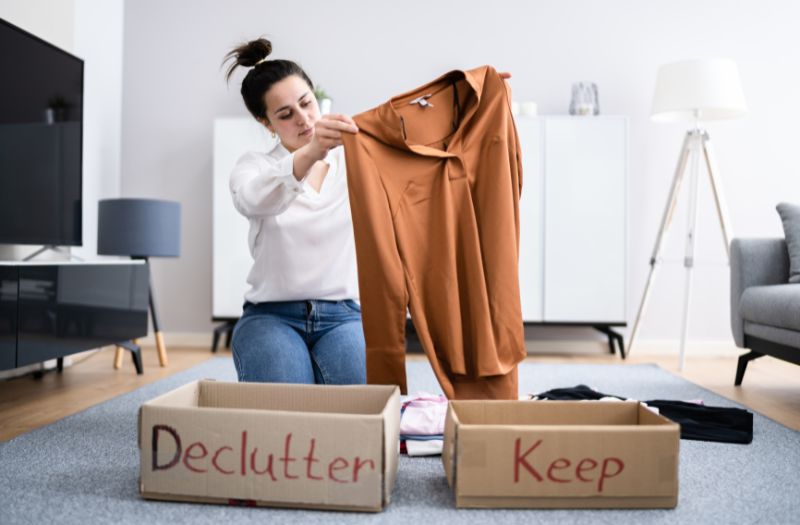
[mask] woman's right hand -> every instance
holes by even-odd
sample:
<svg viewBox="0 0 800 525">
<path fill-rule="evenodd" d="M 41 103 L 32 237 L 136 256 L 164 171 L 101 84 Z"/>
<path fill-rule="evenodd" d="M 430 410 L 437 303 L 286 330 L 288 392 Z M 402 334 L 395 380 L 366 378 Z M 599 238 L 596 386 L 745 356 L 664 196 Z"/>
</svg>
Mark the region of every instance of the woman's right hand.
<svg viewBox="0 0 800 525">
<path fill-rule="evenodd" d="M 311 141 L 308 146 L 313 153 L 316 160 L 322 160 L 327 155 L 328 151 L 338 146 L 342 145 L 342 132 L 354 134 L 359 131 L 357 126 L 351 117 L 341 114 L 325 114 L 315 124 L 314 134 Z"/>
</svg>

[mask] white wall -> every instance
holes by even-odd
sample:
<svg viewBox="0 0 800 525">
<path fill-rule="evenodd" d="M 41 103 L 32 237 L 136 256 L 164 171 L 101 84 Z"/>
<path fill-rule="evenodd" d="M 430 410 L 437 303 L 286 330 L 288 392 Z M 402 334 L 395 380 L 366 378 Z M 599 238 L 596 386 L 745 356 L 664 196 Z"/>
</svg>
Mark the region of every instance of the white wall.
<svg viewBox="0 0 800 525">
<path fill-rule="evenodd" d="M 85 259 L 94 258 L 97 252 L 97 222 L 98 200 L 119 196 L 120 192 L 122 109 L 123 80 L 122 75 L 124 1 L 120 0 L 75 0 L 75 53 L 84 59 L 84 122 L 83 145 L 83 247 L 73 249 L 73 253 Z"/>
<path fill-rule="evenodd" d="M 74 41 L 73 37 L 74 27 L 73 23 L 75 4 L 74 0 L 3 0 L 0 4 L 0 17 L 17 26 L 47 41 L 56 46 L 69 52 L 73 52 Z"/>
<path fill-rule="evenodd" d="M 183 240 L 181 259 L 154 261 L 155 286 L 165 331 L 210 333 L 211 277 L 211 184 L 212 118 L 246 114 L 238 93 L 241 74 L 226 88 L 219 62 L 235 43 L 264 34 L 273 40 L 276 57 L 295 59 L 333 96 L 336 111 L 358 113 L 454 68 L 468 68 L 488 63 L 513 73 L 512 86 L 517 100 L 537 100 L 541 114 L 566 114 L 572 81 L 587 80 L 598 83 L 602 113 L 630 116 L 630 318 L 635 312 L 648 270 L 648 261 L 686 126 L 653 124 L 648 117 L 657 68 L 664 62 L 685 58 L 723 56 L 738 61 L 751 113 L 746 119 L 710 124 L 736 236 L 778 235 L 782 232 L 774 207 L 779 200 L 800 201 L 800 161 L 794 153 L 800 110 L 795 89 L 800 83 L 800 34 L 796 30 L 800 7 L 792 1 L 675 0 L 671 1 L 585 0 L 496 1 L 489 3 L 473 0 L 382 2 L 308 0 L 302 3 L 258 0 L 201 1 L 191 0 L 140 0 L 125 3 L 122 195 L 173 199 L 182 202 Z M 706 186 L 702 186 L 699 225 L 698 264 L 691 338 L 701 340 L 730 340 L 728 320 L 728 271 Z M 677 262 L 666 265 L 654 287 L 649 311 L 641 332 L 642 339 L 678 339 L 683 271 Z M 682 259 L 685 207 L 680 208 L 664 253 L 676 261 Z"/>
</svg>

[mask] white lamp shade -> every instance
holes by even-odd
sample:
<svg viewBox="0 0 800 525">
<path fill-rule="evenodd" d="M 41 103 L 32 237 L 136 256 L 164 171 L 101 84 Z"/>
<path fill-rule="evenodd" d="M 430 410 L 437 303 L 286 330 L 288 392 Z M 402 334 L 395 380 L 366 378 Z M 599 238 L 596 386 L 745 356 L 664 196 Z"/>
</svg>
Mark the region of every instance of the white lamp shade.
<svg viewBox="0 0 800 525">
<path fill-rule="evenodd" d="M 736 63 L 728 59 L 700 59 L 668 63 L 659 68 L 650 119 L 657 122 L 674 122 L 700 120 L 712 120 L 738 117 L 746 114 L 747 108 Z"/>
</svg>

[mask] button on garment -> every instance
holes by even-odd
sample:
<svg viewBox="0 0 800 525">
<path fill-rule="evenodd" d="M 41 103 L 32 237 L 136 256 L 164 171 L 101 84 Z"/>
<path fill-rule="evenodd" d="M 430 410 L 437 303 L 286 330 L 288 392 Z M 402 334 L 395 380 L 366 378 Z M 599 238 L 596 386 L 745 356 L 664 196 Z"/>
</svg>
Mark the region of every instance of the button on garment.
<svg viewBox="0 0 800 525">
<path fill-rule="evenodd" d="M 448 398 L 517 398 L 517 364 L 525 355 L 518 277 L 519 203 L 522 179 L 519 145 L 505 82 L 493 68 L 486 66 L 467 71 L 452 71 L 435 80 L 354 117 L 361 133 L 344 136 L 350 203 L 353 219 L 363 320 L 367 349 L 367 374 L 369 383 L 397 384 L 406 392 L 404 331 L 407 307 L 436 377 Z"/>
</svg>

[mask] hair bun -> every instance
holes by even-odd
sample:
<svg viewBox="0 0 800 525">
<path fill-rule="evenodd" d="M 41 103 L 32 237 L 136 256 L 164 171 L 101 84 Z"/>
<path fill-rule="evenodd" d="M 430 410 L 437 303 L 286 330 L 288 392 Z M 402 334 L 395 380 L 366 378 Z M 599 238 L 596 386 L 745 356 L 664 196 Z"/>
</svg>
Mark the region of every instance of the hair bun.
<svg viewBox="0 0 800 525">
<path fill-rule="evenodd" d="M 270 41 L 264 38 L 260 38 L 240 45 L 229 52 L 224 58 L 223 63 L 232 60 L 231 64 L 228 68 L 225 80 L 229 80 L 233 72 L 238 66 L 253 67 L 262 61 L 271 54 L 272 49 L 272 45 Z"/>
</svg>

